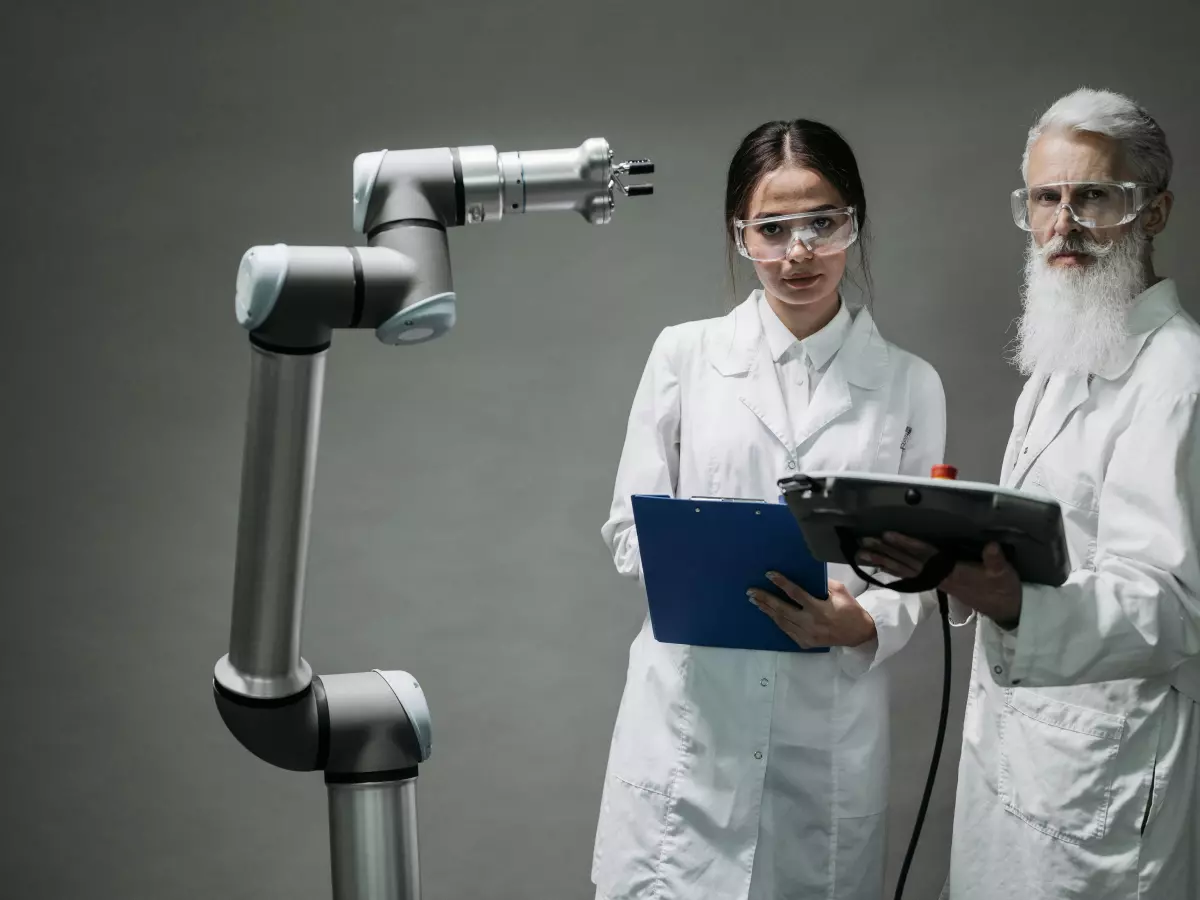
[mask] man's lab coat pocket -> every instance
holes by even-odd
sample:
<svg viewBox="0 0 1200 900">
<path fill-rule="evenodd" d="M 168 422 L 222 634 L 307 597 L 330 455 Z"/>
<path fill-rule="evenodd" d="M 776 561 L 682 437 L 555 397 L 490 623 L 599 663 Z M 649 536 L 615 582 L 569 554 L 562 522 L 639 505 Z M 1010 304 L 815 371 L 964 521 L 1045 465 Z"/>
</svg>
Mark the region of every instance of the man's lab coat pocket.
<svg viewBox="0 0 1200 900">
<path fill-rule="evenodd" d="M 1117 756 L 1126 718 L 1065 703 L 1028 689 L 1007 690 L 1000 735 L 999 795 L 1005 809 L 1032 827 L 1058 839 L 1076 844 L 1102 839 L 1107 832 Z"/>
</svg>

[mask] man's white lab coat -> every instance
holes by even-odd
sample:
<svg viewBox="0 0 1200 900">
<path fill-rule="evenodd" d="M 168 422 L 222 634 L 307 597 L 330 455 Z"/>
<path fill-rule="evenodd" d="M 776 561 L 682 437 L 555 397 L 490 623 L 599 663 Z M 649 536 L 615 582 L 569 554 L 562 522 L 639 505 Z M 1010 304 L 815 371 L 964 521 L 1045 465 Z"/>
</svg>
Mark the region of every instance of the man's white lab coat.
<svg viewBox="0 0 1200 900">
<path fill-rule="evenodd" d="M 647 620 L 631 647 L 627 680 L 613 735 L 595 846 L 593 881 L 607 900 L 755 900 L 881 900 L 888 787 L 888 695 L 881 663 L 907 641 L 918 621 L 929 611 L 931 598 L 874 590 L 858 595 L 863 585 L 846 566 L 830 568 L 875 616 L 879 639 L 862 648 L 819 654 L 744 651 L 657 643 Z M 620 573 L 640 578 L 641 567 L 630 497 L 638 493 L 777 499 L 779 479 L 800 470 L 861 470 L 924 475 L 943 458 L 945 435 L 944 392 L 933 367 L 883 340 L 867 311 L 857 312 L 800 416 L 789 417 L 784 390 L 761 314 L 758 291 L 727 317 L 667 327 L 655 342 L 633 402 L 609 520 L 602 529 Z"/>
<path fill-rule="evenodd" d="M 1003 465 L 1002 484 L 1048 494 L 1061 503 L 1073 572 L 1062 588 L 1025 585 L 1019 627 L 1009 634 L 987 618 L 979 618 L 959 775 L 949 891 L 952 900 L 1189 900 L 1200 898 L 1200 718 L 1196 701 L 1200 644 L 1200 326 L 1179 307 L 1174 283 L 1165 279 L 1136 298 L 1121 358 L 1094 376 L 1031 378 L 1017 404 L 1013 429 Z"/>
</svg>

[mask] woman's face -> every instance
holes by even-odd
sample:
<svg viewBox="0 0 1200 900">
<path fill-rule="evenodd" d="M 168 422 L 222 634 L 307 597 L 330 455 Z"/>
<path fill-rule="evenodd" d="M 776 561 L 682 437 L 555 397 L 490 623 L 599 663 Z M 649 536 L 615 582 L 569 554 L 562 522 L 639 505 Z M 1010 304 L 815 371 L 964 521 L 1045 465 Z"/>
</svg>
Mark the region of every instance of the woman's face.
<svg viewBox="0 0 1200 900">
<path fill-rule="evenodd" d="M 756 273 L 766 292 L 785 305 L 796 307 L 807 307 L 836 302 L 838 287 L 846 267 L 846 250 L 816 257 L 800 241 L 794 241 L 785 258 L 777 261 L 754 262 Z M 789 164 L 763 176 L 753 192 L 744 219 L 754 219 L 805 212 L 826 208 L 845 208 L 846 202 L 834 186 L 817 171 Z"/>
</svg>

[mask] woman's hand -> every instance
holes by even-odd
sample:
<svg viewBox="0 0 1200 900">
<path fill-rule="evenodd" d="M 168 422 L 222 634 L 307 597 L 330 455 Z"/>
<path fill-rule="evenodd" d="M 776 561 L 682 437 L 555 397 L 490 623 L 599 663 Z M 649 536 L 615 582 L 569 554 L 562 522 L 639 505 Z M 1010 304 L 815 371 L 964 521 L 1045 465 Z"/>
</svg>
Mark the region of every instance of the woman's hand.
<svg viewBox="0 0 1200 900">
<path fill-rule="evenodd" d="M 842 646 L 855 647 L 868 642 L 876 637 L 876 627 L 872 617 L 849 592 L 842 583 L 832 580 L 828 582 L 828 600 L 817 599 L 778 573 L 767 573 L 767 578 L 795 603 L 789 603 L 768 592 L 752 589 L 747 592 L 750 601 L 766 614 L 790 637 L 802 648 Z"/>
</svg>

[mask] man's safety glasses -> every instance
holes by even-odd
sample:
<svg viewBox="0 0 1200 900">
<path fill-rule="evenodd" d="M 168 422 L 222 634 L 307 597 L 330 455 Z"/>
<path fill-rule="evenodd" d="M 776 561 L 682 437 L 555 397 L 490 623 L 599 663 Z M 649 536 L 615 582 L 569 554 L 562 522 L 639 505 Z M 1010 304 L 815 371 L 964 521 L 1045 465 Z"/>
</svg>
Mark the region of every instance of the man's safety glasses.
<svg viewBox="0 0 1200 900">
<path fill-rule="evenodd" d="M 824 210 L 749 220 L 735 220 L 735 238 L 739 254 L 758 263 L 785 259 L 797 242 L 815 256 L 830 255 L 847 249 L 858 238 L 858 227 L 853 206 L 839 209 Z"/>
<path fill-rule="evenodd" d="M 1019 228 L 1032 232 L 1047 232 L 1053 229 L 1064 208 L 1073 221 L 1085 228 L 1107 228 L 1120 226 L 1134 220 L 1156 194 L 1151 185 L 1129 182 L 1059 182 L 1038 185 L 1014 191 L 1011 196 L 1011 204 L 1014 221 Z"/>
</svg>

